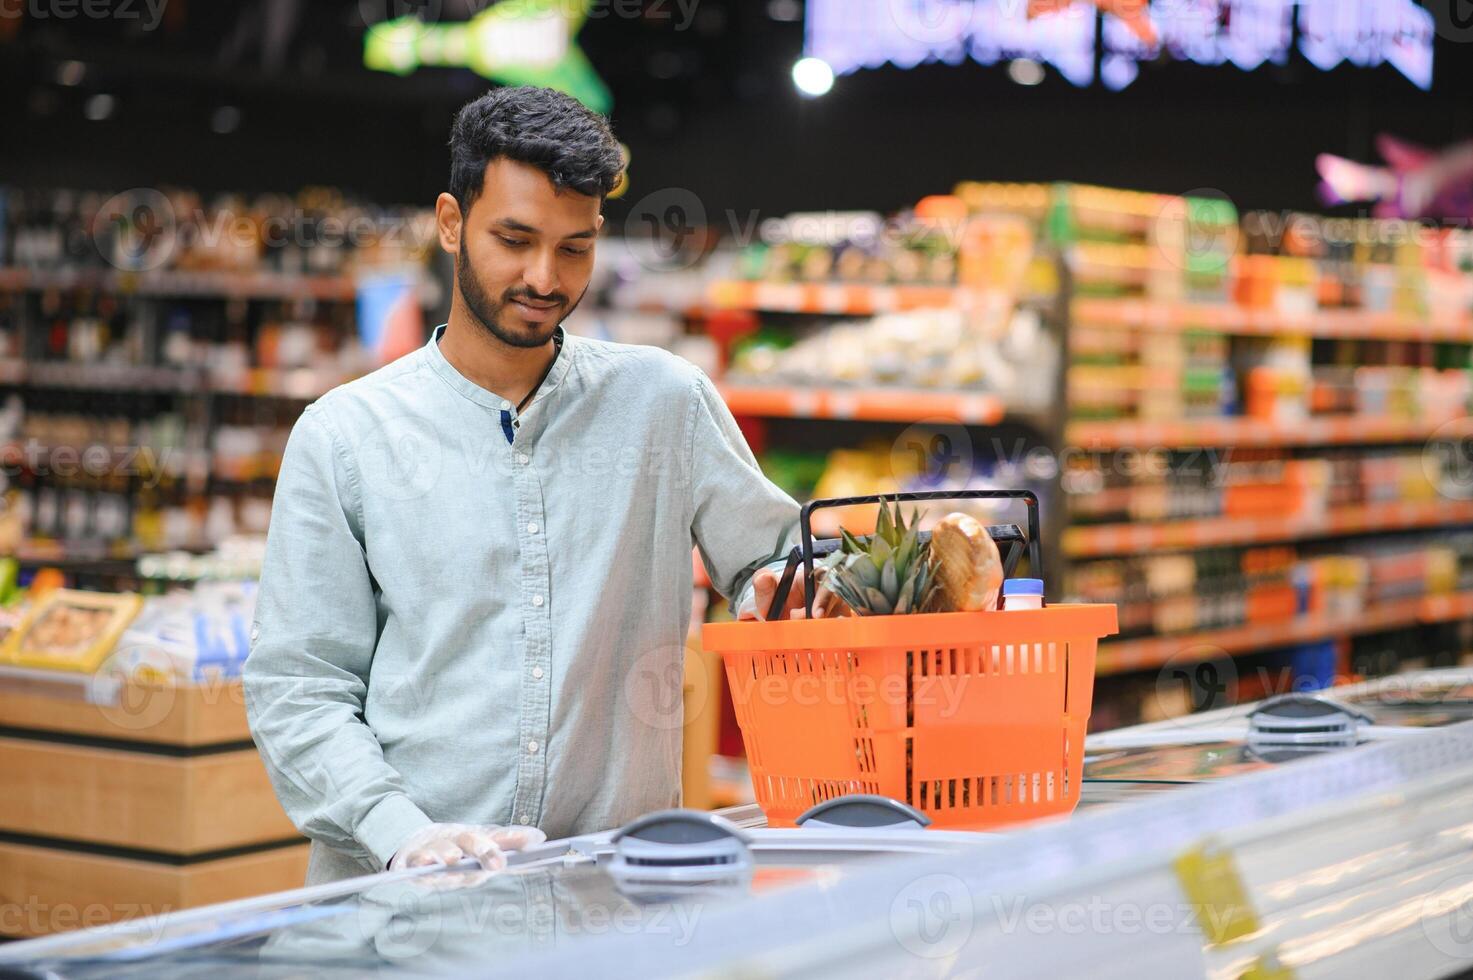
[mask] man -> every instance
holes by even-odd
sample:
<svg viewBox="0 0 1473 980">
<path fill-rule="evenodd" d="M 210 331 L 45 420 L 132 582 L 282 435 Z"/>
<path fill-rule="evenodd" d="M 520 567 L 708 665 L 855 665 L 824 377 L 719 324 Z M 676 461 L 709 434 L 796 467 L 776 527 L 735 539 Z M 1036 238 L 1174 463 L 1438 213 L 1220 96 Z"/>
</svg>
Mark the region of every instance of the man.
<svg viewBox="0 0 1473 980">
<path fill-rule="evenodd" d="M 244 682 L 251 727 L 282 805 L 312 844 L 307 881 L 317 883 L 389 868 L 477 859 L 490 870 L 504 862 L 503 851 L 554 836 L 601 830 L 680 801 L 679 685 L 672 707 L 649 689 L 649 679 L 678 677 L 690 614 L 693 540 L 717 588 L 748 618 L 766 610 L 777 577 L 769 567 L 794 544 L 798 505 L 764 478 L 724 403 L 699 369 L 664 351 L 566 336 L 559 325 L 579 303 L 590 281 L 604 198 L 621 177 L 622 154 L 605 121 L 564 94 L 526 87 L 499 89 L 465 106 L 453 123 L 450 189 L 435 202 L 439 242 L 456 263 L 451 313 L 424 348 L 317 400 L 295 425 L 282 459 Z M 819 589 L 818 609 L 829 612 L 835 600 Z M 803 601 L 801 582 L 787 601 L 792 611 Z"/>
</svg>

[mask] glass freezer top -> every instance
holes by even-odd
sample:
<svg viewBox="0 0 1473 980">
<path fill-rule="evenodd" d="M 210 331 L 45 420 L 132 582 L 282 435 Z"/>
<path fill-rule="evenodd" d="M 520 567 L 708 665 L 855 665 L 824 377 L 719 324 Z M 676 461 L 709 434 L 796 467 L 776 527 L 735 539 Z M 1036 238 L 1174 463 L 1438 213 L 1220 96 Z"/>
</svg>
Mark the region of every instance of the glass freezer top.
<svg viewBox="0 0 1473 980">
<path fill-rule="evenodd" d="M 513 858 L 518 862 L 500 872 L 444 870 L 389 873 L 371 876 L 321 897 L 331 886 L 169 916 L 126 933 L 82 932 L 52 956 L 23 962 L 24 975 L 60 978 L 182 978 L 248 975 L 254 978 L 357 977 L 365 975 L 434 976 L 553 947 L 594 934 L 635 932 L 658 944 L 687 942 L 700 916 L 718 905 L 803 884 L 836 884 L 861 865 L 956 848 L 975 837 L 934 831 L 891 832 L 897 849 L 887 849 L 876 835 L 816 830 L 754 831 L 750 851 L 754 865 L 743 874 L 686 884 L 623 881 L 611 870 L 613 849 L 606 835 L 547 845 Z M 0 950 L 0 976 L 8 968 Z"/>
</svg>

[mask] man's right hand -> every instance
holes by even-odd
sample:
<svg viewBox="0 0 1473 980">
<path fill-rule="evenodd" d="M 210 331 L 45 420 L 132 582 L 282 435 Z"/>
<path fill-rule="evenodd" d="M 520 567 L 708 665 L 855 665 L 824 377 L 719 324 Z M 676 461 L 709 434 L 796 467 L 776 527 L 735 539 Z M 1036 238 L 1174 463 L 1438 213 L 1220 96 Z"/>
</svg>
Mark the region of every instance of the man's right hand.
<svg viewBox="0 0 1473 980">
<path fill-rule="evenodd" d="M 498 870 L 506 866 L 505 851 L 521 849 L 543 843 L 547 836 L 537 828 L 522 826 L 478 825 L 455 823 L 435 823 L 414 832 L 400 846 L 387 867 L 391 871 L 434 865 L 453 865 L 467 858 L 475 858 L 486 871 Z"/>
</svg>

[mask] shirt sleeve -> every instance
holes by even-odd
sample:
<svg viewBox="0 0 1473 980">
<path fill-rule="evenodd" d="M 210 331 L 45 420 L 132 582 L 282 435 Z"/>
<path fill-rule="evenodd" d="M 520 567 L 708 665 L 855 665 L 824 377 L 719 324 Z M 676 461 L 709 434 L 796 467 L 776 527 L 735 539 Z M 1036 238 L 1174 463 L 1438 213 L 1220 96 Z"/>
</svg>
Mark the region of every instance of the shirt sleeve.
<svg viewBox="0 0 1473 980">
<path fill-rule="evenodd" d="M 766 565 L 781 567 L 792 547 L 798 543 L 799 504 L 765 477 L 727 406 L 706 375 L 698 370 L 693 384 L 689 452 L 692 499 L 692 535 L 713 586 L 726 598 L 733 614 L 751 600 L 751 580 L 756 571 Z"/>
<path fill-rule="evenodd" d="M 311 406 L 294 426 L 285 450 L 275 492 L 248 658 L 242 672 L 249 724 L 276 793 L 288 816 L 303 834 L 383 868 L 409 833 L 432 822 L 405 793 L 399 773 L 385 761 L 380 743 L 364 721 L 364 704 L 378 629 L 375 593 L 363 546 L 356 474 L 318 406 Z"/>
</svg>

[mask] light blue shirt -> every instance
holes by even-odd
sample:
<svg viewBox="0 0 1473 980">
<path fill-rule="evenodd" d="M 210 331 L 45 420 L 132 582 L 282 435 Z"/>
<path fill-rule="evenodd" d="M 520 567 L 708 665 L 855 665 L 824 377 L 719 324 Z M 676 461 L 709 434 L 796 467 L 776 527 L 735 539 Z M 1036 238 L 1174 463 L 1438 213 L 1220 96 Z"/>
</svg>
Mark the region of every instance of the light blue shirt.
<svg viewBox="0 0 1473 980">
<path fill-rule="evenodd" d="M 681 783 L 682 667 L 692 602 L 692 544 L 722 595 L 740 596 L 758 567 L 781 559 L 796 541 L 798 504 L 764 477 L 722 399 L 703 372 L 667 351 L 570 336 L 525 412 L 459 374 L 438 348 L 443 326 L 424 348 L 315 401 L 293 427 L 278 479 L 244 687 L 251 727 L 280 801 L 313 846 L 309 883 L 381 870 L 407 835 L 432 821 L 536 825 L 553 838 L 614 827 L 647 811 L 679 804 Z M 510 445 L 500 422 L 507 410 L 515 421 Z"/>
</svg>

